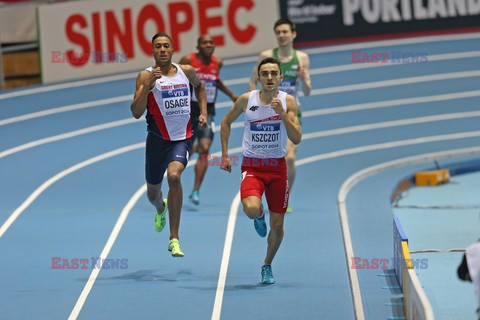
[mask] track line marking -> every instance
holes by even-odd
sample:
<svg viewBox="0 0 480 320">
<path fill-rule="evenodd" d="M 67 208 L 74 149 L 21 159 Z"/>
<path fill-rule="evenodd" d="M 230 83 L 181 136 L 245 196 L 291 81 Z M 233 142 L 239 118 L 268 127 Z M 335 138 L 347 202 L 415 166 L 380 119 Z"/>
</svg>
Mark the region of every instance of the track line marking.
<svg viewBox="0 0 480 320">
<path fill-rule="evenodd" d="M 313 55 L 332 52 L 346 51 L 356 49 L 401 45 L 406 45 L 410 44 L 449 41 L 468 40 L 480 38 L 480 33 L 466 33 L 464 34 L 448 35 L 430 36 L 401 39 L 388 40 L 367 42 L 351 44 L 330 46 L 303 50 L 307 53 Z M 72 81 L 72 82 L 44 86 L 35 88 L 20 90 L 16 90 L 10 93 L 0 94 L 0 100 L 26 95 L 71 88 L 107 82 L 128 79 L 134 79 L 138 74 L 137 72 L 129 73 L 92 79 Z M 257 61 L 258 57 L 256 55 L 251 57 L 240 58 L 224 59 L 224 65 L 232 65 Z"/>
<path fill-rule="evenodd" d="M 350 234 L 350 230 L 348 220 L 348 213 L 346 205 L 346 199 L 349 191 L 358 183 L 367 177 L 385 170 L 392 169 L 396 167 L 409 165 L 421 162 L 433 161 L 440 158 L 444 158 L 471 154 L 480 153 L 480 147 L 471 147 L 459 149 L 436 152 L 412 156 L 378 164 L 364 169 L 357 172 L 346 179 L 339 190 L 337 198 L 340 218 L 344 240 L 346 259 L 349 273 L 350 283 L 352 291 L 352 298 L 354 303 L 356 319 L 360 320 L 364 319 L 363 303 L 362 303 L 360 287 L 356 270 L 351 267 L 351 262 L 354 255 L 353 247 Z M 309 158 L 315 159 L 314 156 Z"/>
<path fill-rule="evenodd" d="M 352 91 L 363 90 L 402 85 L 434 81 L 457 79 L 463 78 L 480 77 L 480 70 L 470 70 L 472 71 L 454 72 L 428 75 L 424 76 L 409 77 L 378 81 L 338 86 L 324 88 L 314 89 L 310 92 L 310 96 L 338 93 L 348 91 Z M 7 118 L 0 120 L 0 126 L 28 120 L 45 116 L 55 114 L 83 109 L 87 108 L 103 106 L 109 104 L 131 101 L 133 95 L 125 95 L 116 97 L 90 101 L 59 107 Z M 228 85 L 232 82 L 232 84 L 248 83 L 248 78 L 241 78 L 223 82 Z M 232 106 L 232 101 L 225 101 L 216 104 L 216 108 L 223 108 Z M 320 68 L 311 70 L 311 74 L 321 74 Z M 299 96 L 303 96 L 303 92 L 299 92 Z M 393 64 L 382 64 L 385 66 Z M 370 66 L 374 64 L 366 64 Z M 480 57 L 480 53 L 477 55 Z"/>
<path fill-rule="evenodd" d="M 336 158 L 341 156 L 348 155 L 369 151 L 385 149 L 403 146 L 440 141 L 459 139 L 462 137 L 480 137 L 480 131 L 472 131 L 459 134 L 433 136 L 417 138 L 364 146 L 336 151 L 312 156 L 296 161 L 297 167 L 322 160 Z M 357 274 L 355 269 L 349 268 L 350 283 L 352 291 L 352 297 L 354 305 L 354 310 L 357 320 L 364 320 L 364 315 L 363 306 Z M 219 285 L 223 284 L 223 288 L 217 287 L 216 295 L 212 315 L 211 320 L 220 320 L 225 282 L 227 275 L 227 269 L 225 268 L 223 273 L 219 273 Z M 341 219 L 342 229 L 346 254 L 346 258 L 354 256 L 347 216 L 346 217 L 346 210 L 344 215 Z M 235 197 L 230 210 L 230 214 L 238 215 L 237 214 L 240 201 L 236 201 L 238 194 Z M 228 267 L 230 255 L 230 251 L 224 252 L 221 264 Z M 231 248 L 233 242 L 233 232 L 230 236 L 226 236 L 226 240 L 232 241 L 232 243 L 225 243 L 224 248 Z M 480 153 L 480 146 L 473 148 L 468 148 L 463 150 L 474 150 L 478 149 Z M 343 202 L 339 202 L 339 207 L 346 204 Z M 312 135 L 309 137 L 301 139 L 306 140 L 311 139 Z M 346 265 L 349 266 L 349 260 L 347 259 Z M 236 208 L 232 207 L 235 202 Z M 221 293 L 222 297 L 218 297 Z"/>
</svg>

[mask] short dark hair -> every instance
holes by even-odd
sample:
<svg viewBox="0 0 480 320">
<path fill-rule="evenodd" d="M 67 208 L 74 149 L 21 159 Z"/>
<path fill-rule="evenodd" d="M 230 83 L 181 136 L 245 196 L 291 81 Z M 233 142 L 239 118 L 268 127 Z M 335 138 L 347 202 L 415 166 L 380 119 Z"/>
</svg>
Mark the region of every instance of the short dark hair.
<svg viewBox="0 0 480 320">
<path fill-rule="evenodd" d="M 200 45 L 204 38 L 210 35 L 206 34 L 203 34 L 201 35 L 197 38 L 197 45 Z"/>
<path fill-rule="evenodd" d="M 156 38 L 161 37 L 167 37 L 170 41 L 172 44 L 172 40 L 170 36 L 170 35 L 164 32 L 160 32 L 156 34 L 152 37 L 152 46 Z"/>
<path fill-rule="evenodd" d="M 282 74 L 282 71 L 280 63 L 278 59 L 272 57 L 268 57 L 264 59 L 259 63 L 259 64 L 257 68 L 257 73 L 260 77 L 260 69 L 262 65 L 270 63 L 275 64 L 277 64 L 280 71 L 280 74 Z"/>
<path fill-rule="evenodd" d="M 296 31 L 296 27 L 294 23 L 290 20 L 285 18 L 280 18 L 282 19 L 277 20 L 274 25 L 273 29 L 275 30 L 279 25 L 288 24 L 290 27 L 292 32 L 294 32 Z"/>
</svg>

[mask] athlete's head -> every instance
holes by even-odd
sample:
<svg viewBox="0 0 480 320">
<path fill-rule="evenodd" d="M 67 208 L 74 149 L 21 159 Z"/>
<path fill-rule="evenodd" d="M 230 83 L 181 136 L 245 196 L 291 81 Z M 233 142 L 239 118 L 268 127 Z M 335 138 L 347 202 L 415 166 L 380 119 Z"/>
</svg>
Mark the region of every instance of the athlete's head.
<svg viewBox="0 0 480 320">
<path fill-rule="evenodd" d="M 285 46 L 292 44 L 297 35 L 296 33 L 296 29 L 295 25 L 291 20 L 282 18 L 276 21 L 273 28 L 277 39 L 277 42 L 280 47 Z"/>
<path fill-rule="evenodd" d="M 156 34 L 152 38 L 152 54 L 155 60 L 158 65 L 170 64 L 172 59 L 173 54 L 172 39 L 167 33 L 161 32 Z"/>
<path fill-rule="evenodd" d="M 198 52 L 201 56 L 210 57 L 213 55 L 215 47 L 213 38 L 209 35 L 201 35 L 197 40 L 197 48 Z"/>
<path fill-rule="evenodd" d="M 258 77 L 259 81 L 262 85 L 262 89 L 267 90 L 277 90 L 279 84 L 283 78 L 280 63 L 277 59 L 271 57 L 267 57 L 260 62 L 258 66 Z"/>
</svg>

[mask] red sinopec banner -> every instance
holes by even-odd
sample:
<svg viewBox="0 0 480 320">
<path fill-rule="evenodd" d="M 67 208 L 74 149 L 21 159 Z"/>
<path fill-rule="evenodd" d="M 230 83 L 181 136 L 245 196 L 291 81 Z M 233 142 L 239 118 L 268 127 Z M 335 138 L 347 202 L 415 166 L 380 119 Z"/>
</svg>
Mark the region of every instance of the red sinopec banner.
<svg viewBox="0 0 480 320">
<path fill-rule="evenodd" d="M 158 32 L 166 32 L 171 35 L 175 52 L 173 61 L 178 61 L 180 57 L 195 50 L 197 36 L 207 33 L 213 36 L 216 44 L 216 55 L 223 58 L 252 54 L 256 56 L 260 51 L 276 45 L 272 29 L 273 23 L 279 16 L 278 0 L 170 0 L 153 2 L 145 0 L 132 2 L 125 0 L 106 0 L 104 1 L 90 1 L 72 2 L 39 6 L 39 23 L 43 82 L 51 82 L 131 71 L 139 71 L 152 64 L 151 47 L 151 37 Z"/>
</svg>

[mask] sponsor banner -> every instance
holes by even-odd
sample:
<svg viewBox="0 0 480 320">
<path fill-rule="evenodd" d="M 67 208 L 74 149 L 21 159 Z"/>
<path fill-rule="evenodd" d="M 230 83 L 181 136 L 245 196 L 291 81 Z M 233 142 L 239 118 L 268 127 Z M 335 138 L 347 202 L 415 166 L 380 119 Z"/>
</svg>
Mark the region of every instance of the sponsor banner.
<svg viewBox="0 0 480 320">
<path fill-rule="evenodd" d="M 400 0 L 396 1 L 376 0 L 280 0 L 280 8 L 281 16 L 291 19 L 297 26 L 298 35 L 296 41 L 298 45 L 302 45 L 339 42 L 343 39 L 361 37 L 378 37 L 401 33 L 433 32 L 444 29 L 480 27 L 480 0 L 438 0 L 434 1 L 420 0 Z"/>
<path fill-rule="evenodd" d="M 134 2 L 126 0 L 107 0 L 103 1 L 79 1 L 39 6 L 38 13 L 41 54 L 42 77 L 44 83 L 132 71 L 139 71 L 155 63 L 151 54 L 151 39 L 154 34 L 161 31 L 166 32 L 172 37 L 174 49 L 174 63 L 184 55 L 196 51 L 196 42 L 199 35 L 207 33 L 213 36 L 216 44 L 215 54 L 219 57 L 224 58 L 246 55 L 256 55 L 261 51 L 275 46 L 276 42 L 272 29 L 273 24 L 279 17 L 278 0 L 186 0 L 182 1 L 172 0 L 157 1 L 139 0 Z"/>
</svg>

